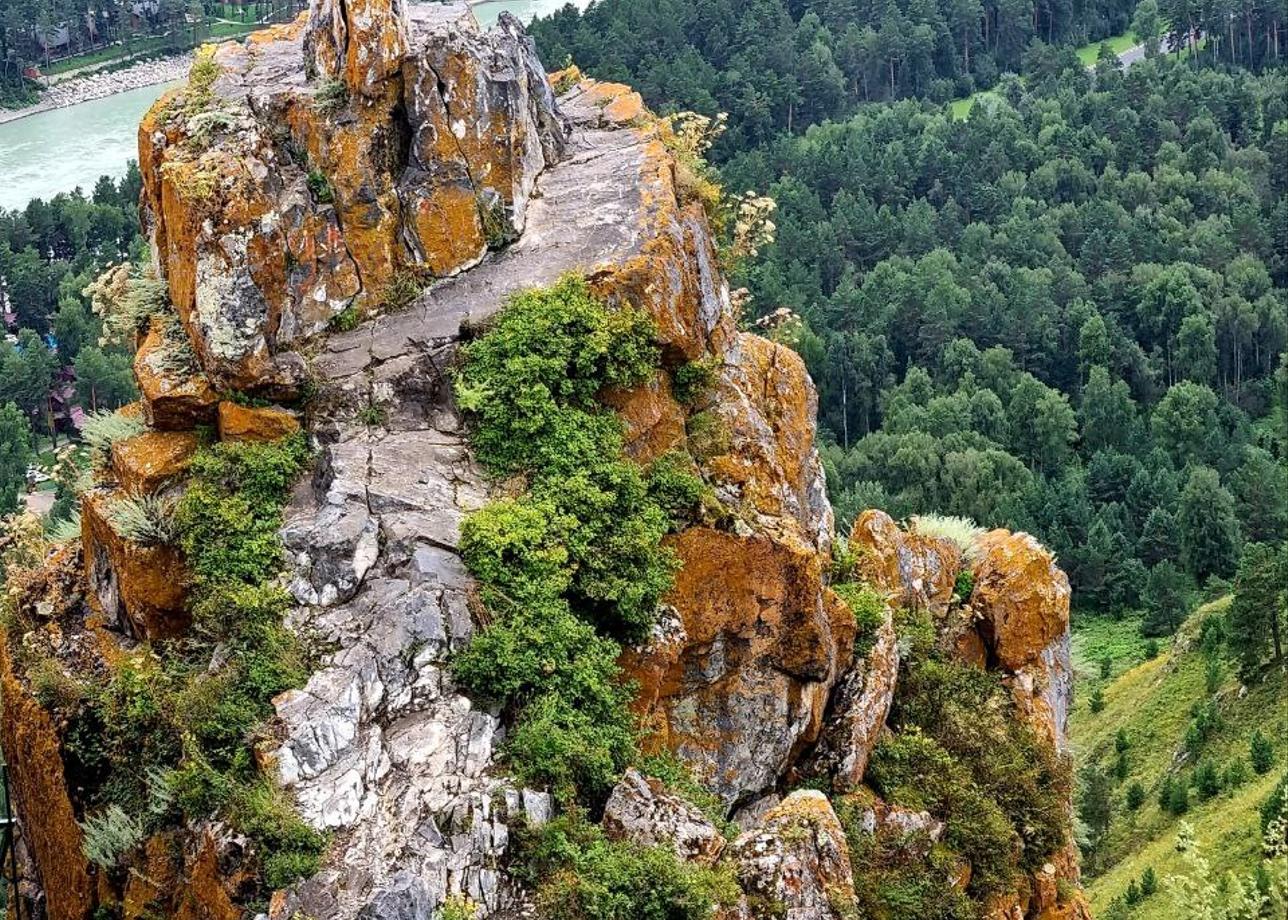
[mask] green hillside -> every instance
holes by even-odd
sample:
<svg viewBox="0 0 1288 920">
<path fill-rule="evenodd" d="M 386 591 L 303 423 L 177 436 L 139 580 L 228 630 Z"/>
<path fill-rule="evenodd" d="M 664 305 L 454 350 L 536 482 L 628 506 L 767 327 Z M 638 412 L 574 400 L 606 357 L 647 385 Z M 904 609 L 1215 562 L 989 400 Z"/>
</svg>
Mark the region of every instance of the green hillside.
<svg viewBox="0 0 1288 920">
<path fill-rule="evenodd" d="M 1205 618 L 1218 623 L 1231 602 L 1227 598 L 1199 607 L 1169 644 L 1165 639 L 1158 656 L 1147 660 L 1145 642 L 1139 638 L 1138 621 L 1093 618 L 1075 626 L 1074 657 L 1078 691 L 1070 731 L 1078 768 L 1095 761 L 1109 774 L 1113 787 L 1110 826 L 1085 880 L 1097 917 L 1151 866 L 1160 882 L 1158 893 L 1140 901 L 1127 915 L 1135 920 L 1164 920 L 1176 914 L 1161 881 L 1182 868 L 1181 857 L 1174 845 L 1180 820 L 1188 821 L 1215 873 L 1252 870 L 1260 858 L 1259 810 L 1285 769 L 1288 751 L 1288 677 L 1277 671 L 1244 691 L 1220 643 L 1202 639 Z M 1196 786 L 1189 787 L 1189 809 L 1181 818 L 1160 807 L 1159 791 L 1168 776 L 1193 784 L 1197 766 L 1210 762 L 1223 780 L 1233 762 L 1242 761 L 1244 779 L 1222 783 L 1221 791 L 1205 801 Z M 1277 743 L 1273 768 L 1259 776 L 1249 766 L 1249 740 L 1255 728 Z M 1128 768 L 1125 778 L 1115 777 L 1118 731 L 1126 731 Z M 1196 740 L 1196 714 L 1210 703 L 1216 717 L 1204 740 Z M 1128 788 L 1138 781 L 1146 792 L 1143 803 L 1133 812 L 1126 803 Z M 1209 659 L 1220 661 L 1220 676 L 1209 694 Z M 1097 685 L 1102 689 L 1104 709 L 1093 714 L 1090 702 Z M 1114 661 L 1109 678 L 1102 680 L 1100 662 L 1107 653 Z"/>
</svg>

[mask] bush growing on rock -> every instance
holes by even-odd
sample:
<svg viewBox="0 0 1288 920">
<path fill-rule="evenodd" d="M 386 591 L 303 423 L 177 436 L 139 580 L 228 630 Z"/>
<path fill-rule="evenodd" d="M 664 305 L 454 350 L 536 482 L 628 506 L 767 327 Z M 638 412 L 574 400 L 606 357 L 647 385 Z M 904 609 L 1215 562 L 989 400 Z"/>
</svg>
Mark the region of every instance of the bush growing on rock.
<svg viewBox="0 0 1288 920">
<path fill-rule="evenodd" d="M 281 565 L 281 548 L 276 536 L 289 490 L 308 456 L 302 436 L 271 443 L 223 443 L 201 449 L 191 461 L 191 480 L 175 514 L 174 525 L 194 580 L 190 603 L 196 629 L 185 640 L 137 648 L 114 664 L 72 719 L 67 733 L 68 769 L 87 785 L 87 800 L 110 825 L 92 832 L 102 836 L 117 825 L 115 808 L 139 824 L 138 840 L 178 817 L 193 822 L 219 816 L 252 842 L 264 884 L 275 889 L 314 871 L 325 839 L 302 822 L 269 779 L 259 774 L 251 745 L 272 712 L 272 697 L 304 681 L 308 667 L 296 640 L 281 624 L 291 599 L 274 581 Z"/>
<path fill-rule="evenodd" d="M 589 920 L 708 920 L 719 906 L 736 903 L 740 892 L 730 866 L 708 868 L 680 861 L 668 847 L 645 847 L 607 840 L 598 826 L 589 823 L 576 808 L 535 832 L 528 832 L 521 841 L 522 864 L 517 872 L 537 885 L 536 900 L 540 916 Z"/>
<path fill-rule="evenodd" d="M 469 516 L 462 525 L 461 553 L 494 619 L 454 661 L 454 675 L 470 693 L 501 702 L 515 721 L 506 748 L 511 769 L 522 782 L 549 786 L 565 801 L 602 802 L 619 773 L 637 755 L 634 719 L 628 708 L 634 691 L 621 683 L 617 660 L 622 642 L 642 640 L 654 622 L 659 601 L 672 582 L 675 557 L 660 544 L 665 534 L 696 513 L 706 489 L 681 457 L 663 456 L 646 472 L 623 455 L 621 421 L 597 402 L 605 388 L 637 386 L 654 375 L 660 356 L 649 317 L 628 307 L 612 310 L 592 296 L 584 281 L 567 277 L 551 288 L 513 296 L 484 335 L 464 347 L 456 384 L 458 399 L 473 424 L 472 443 L 482 462 L 496 474 L 524 473 L 527 490 L 495 501 Z"/>
</svg>

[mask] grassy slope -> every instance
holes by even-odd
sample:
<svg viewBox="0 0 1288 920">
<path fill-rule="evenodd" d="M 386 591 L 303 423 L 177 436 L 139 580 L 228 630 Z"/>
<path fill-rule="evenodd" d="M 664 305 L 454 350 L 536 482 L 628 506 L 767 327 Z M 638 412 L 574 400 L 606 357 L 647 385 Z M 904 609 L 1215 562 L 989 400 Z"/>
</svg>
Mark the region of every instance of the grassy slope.
<svg viewBox="0 0 1288 920">
<path fill-rule="evenodd" d="M 1107 871 L 1085 882 L 1094 907 L 1100 911 L 1149 865 L 1161 880 L 1182 867 L 1174 843 L 1179 820 L 1159 810 L 1155 794 L 1166 771 L 1179 767 L 1185 773 L 1193 762 L 1179 762 L 1192 705 L 1206 698 L 1204 657 L 1197 647 L 1198 623 L 1206 616 L 1224 611 L 1230 602 L 1226 599 L 1198 608 L 1170 648 L 1151 661 L 1141 661 L 1143 645 L 1135 636 L 1137 622 L 1092 620 L 1075 628 L 1075 664 L 1080 690 L 1071 721 L 1071 736 L 1079 765 L 1095 758 L 1108 769 L 1114 761 L 1114 738 L 1119 728 L 1125 728 L 1133 744 L 1130 751 L 1131 773 L 1116 789 L 1116 806 L 1108 842 Z M 1282 772 L 1288 751 L 1279 747 L 1275 768 L 1265 776 L 1250 775 L 1247 784 L 1202 803 L 1193 793 L 1191 809 L 1184 818 L 1194 827 L 1197 839 L 1215 872 L 1251 868 L 1257 861 L 1260 843 L 1257 811 Z M 1272 738 L 1288 738 L 1288 676 L 1275 672 L 1240 698 L 1238 684 L 1227 661 L 1227 675 L 1218 691 L 1223 727 L 1205 744 L 1202 755 L 1222 767 L 1236 756 L 1248 760 L 1248 738 L 1255 726 Z M 1108 649 L 1114 649 L 1118 663 L 1103 690 L 1107 706 L 1100 714 L 1091 714 L 1086 701 L 1099 676 L 1098 658 Z M 1175 911 L 1168 895 L 1162 891 L 1138 906 L 1132 920 L 1169 920 Z M 1137 779 L 1149 793 L 1145 803 L 1134 815 L 1121 803 L 1125 788 Z"/>
</svg>

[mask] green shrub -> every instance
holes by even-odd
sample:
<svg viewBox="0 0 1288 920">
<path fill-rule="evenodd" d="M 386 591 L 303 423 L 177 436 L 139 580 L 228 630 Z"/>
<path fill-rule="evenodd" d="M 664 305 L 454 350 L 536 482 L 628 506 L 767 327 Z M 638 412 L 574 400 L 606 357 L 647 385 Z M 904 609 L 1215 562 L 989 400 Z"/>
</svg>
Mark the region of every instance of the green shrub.
<svg viewBox="0 0 1288 920">
<path fill-rule="evenodd" d="M 967 601 L 973 592 L 975 581 L 974 576 L 970 569 L 964 568 L 957 575 L 954 586 L 954 593 L 961 601 Z"/>
<path fill-rule="evenodd" d="M 494 501 L 467 517 L 462 526 L 461 553 L 494 619 L 452 663 L 456 679 L 470 694 L 500 702 L 514 722 L 505 747 L 510 768 L 524 784 L 550 786 L 562 801 L 602 801 L 623 768 L 637 758 L 635 722 L 628 707 L 634 690 L 622 684 L 617 663 L 622 641 L 643 639 L 654 622 L 659 601 L 671 584 L 676 562 L 660 541 L 683 520 L 695 516 L 706 489 L 683 457 L 667 456 L 654 463 L 647 474 L 623 456 L 621 423 L 597 401 L 604 388 L 637 385 L 652 376 L 659 358 L 647 316 L 629 309 L 612 311 L 592 297 L 582 280 L 566 278 L 549 290 L 526 292 L 510 299 L 486 334 L 464 347 L 456 384 L 459 405 L 469 414 L 476 453 L 495 474 L 526 473 L 526 492 Z"/>
<path fill-rule="evenodd" d="M 1249 748 L 1249 758 L 1253 771 L 1258 775 L 1263 775 L 1269 772 L 1275 762 L 1273 743 L 1258 729 L 1254 729 L 1250 739 Z"/>
<path fill-rule="evenodd" d="M 1125 797 L 1126 806 L 1131 811 L 1137 811 L 1144 803 L 1146 796 L 1146 792 L 1143 786 L 1139 781 L 1135 781 L 1128 787 Z"/>
<path fill-rule="evenodd" d="M 649 496 L 666 514 L 673 530 L 700 519 L 704 502 L 712 495 L 712 491 L 698 475 L 692 459 L 682 452 L 673 451 L 659 457 L 650 464 L 647 475 L 647 485 Z"/>
<path fill-rule="evenodd" d="M 731 448 L 731 435 L 723 418 L 713 409 L 708 409 L 690 416 L 686 424 L 689 448 L 694 457 L 703 461 L 728 453 Z"/>
<path fill-rule="evenodd" d="M 1067 839 L 1067 804 L 1071 788 L 1070 765 L 1014 714 L 1012 705 L 997 676 L 955 661 L 932 657 L 910 659 L 898 685 L 890 722 L 897 732 L 879 743 L 869 769 L 869 780 L 888 801 L 929 810 L 946 823 L 945 841 L 952 850 L 971 860 L 974 870 L 969 892 L 977 896 L 999 891 L 1009 883 L 1016 867 L 1033 871 Z"/>
<path fill-rule="evenodd" d="M 866 655 L 875 644 L 877 632 L 884 621 L 886 613 L 886 602 L 884 596 L 867 584 L 857 583 L 843 583 L 832 586 L 837 594 L 844 600 L 854 616 L 856 624 L 855 655 Z"/>
<path fill-rule="evenodd" d="M 334 202 L 334 193 L 327 177 L 320 170 L 314 169 L 307 174 L 306 183 L 310 193 L 317 202 L 323 204 L 330 204 Z"/>
<path fill-rule="evenodd" d="M 328 326 L 330 332 L 340 333 L 352 331 L 360 324 L 361 317 L 355 305 L 350 304 L 330 319 Z"/>
<path fill-rule="evenodd" d="M 1103 711 L 1106 705 L 1102 687 L 1097 686 L 1093 688 L 1091 696 L 1089 700 L 1089 709 L 1094 714 L 1098 714 Z"/>
<path fill-rule="evenodd" d="M 690 362 L 683 365 L 674 372 L 672 392 L 676 400 L 683 405 L 691 406 L 700 401 L 715 384 L 717 372 L 720 366 L 719 361 L 713 357 Z"/>
<path fill-rule="evenodd" d="M 575 811 L 560 817 L 520 840 L 525 865 L 519 870 L 536 885 L 538 915 L 586 920 L 709 920 L 718 906 L 735 904 L 740 892 L 731 867 L 707 868 L 680 861 L 670 849 L 607 840 L 600 829 Z"/>
<path fill-rule="evenodd" d="M 531 290 L 512 297 L 485 335 L 462 348 L 463 365 L 455 383 L 460 404 L 477 422 L 472 440 L 478 457 L 495 472 L 560 471 L 619 453 L 621 423 L 597 403 L 597 396 L 605 387 L 631 387 L 649 379 L 660 360 L 652 323 L 645 313 L 628 308 L 611 311 L 593 297 L 583 280 L 569 276 L 547 290 Z"/>
</svg>

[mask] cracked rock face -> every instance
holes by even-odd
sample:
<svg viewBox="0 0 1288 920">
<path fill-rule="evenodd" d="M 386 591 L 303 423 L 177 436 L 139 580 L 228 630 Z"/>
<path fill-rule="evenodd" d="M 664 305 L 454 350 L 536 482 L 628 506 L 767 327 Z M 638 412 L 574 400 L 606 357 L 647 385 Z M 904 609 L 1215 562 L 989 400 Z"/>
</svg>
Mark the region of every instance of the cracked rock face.
<svg viewBox="0 0 1288 920">
<path fill-rule="evenodd" d="M 658 780 L 646 777 L 631 767 L 614 789 L 605 807 L 602 825 L 609 838 L 630 840 L 643 846 L 663 846 L 672 849 L 680 859 L 704 864 L 714 863 L 725 849 L 726 842 L 719 829 L 695 807 L 683 799 L 668 792 Z"/>
<path fill-rule="evenodd" d="M 739 881 L 745 891 L 769 904 L 781 905 L 785 920 L 840 920 L 839 906 L 853 901 L 854 879 L 844 832 L 826 797 L 816 790 L 797 790 L 769 812 L 759 827 L 740 836 L 731 847 L 737 863 Z"/>
<path fill-rule="evenodd" d="M 287 395 L 303 383 L 295 351 L 348 307 L 376 308 L 412 276 L 447 277 L 477 263 L 489 249 L 510 242 L 522 232 L 537 175 L 562 155 L 566 135 L 552 94 L 528 37 L 511 17 L 484 34 L 465 3 L 415 5 L 410 12 L 400 0 L 316 0 L 307 18 L 256 34 L 244 44 L 221 44 L 209 66 L 217 70 L 207 91 L 194 87 L 169 93 L 148 113 L 140 127 L 140 164 L 144 179 L 143 210 L 161 274 L 191 337 L 203 370 L 217 386 Z"/>
</svg>

